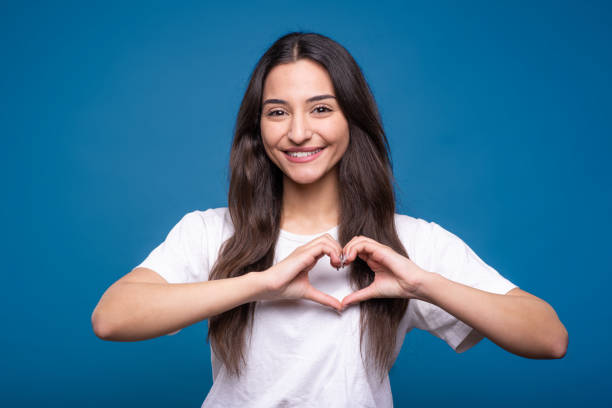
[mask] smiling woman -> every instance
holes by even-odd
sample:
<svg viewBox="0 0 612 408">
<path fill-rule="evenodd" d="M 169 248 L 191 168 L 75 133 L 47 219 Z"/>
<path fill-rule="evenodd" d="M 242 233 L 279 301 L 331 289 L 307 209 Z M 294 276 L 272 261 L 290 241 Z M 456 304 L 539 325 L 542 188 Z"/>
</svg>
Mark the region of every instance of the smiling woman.
<svg viewBox="0 0 612 408">
<path fill-rule="evenodd" d="M 96 335 L 108 340 L 140 340 L 174 332 L 208 318 L 214 381 L 202 407 L 248 406 L 253 407 L 306 406 L 361 407 L 391 407 L 393 403 L 388 374 L 397 357 L 406 334 L 416 327 L 432 333 L 458 352 L 466 351 L 485 336 L 512 353 L 532 358 L 556 358 L 564 356 L 569 336 L 551 305 L 519 288 L 480 259 L 463 240 L 435 223 L 396 212 L 389 147 L 375 102 L 359 67 L 345 48 L 329 38 L 315 33 L 290 33 L 277 40 L 262 56 L 252 74 L 239 110 L 230 156 L 230 183 L 227 207 L 192 211 L 181 218 L 164 239 L 140 264 L 106 291 L 91 317 Z"/>
</svg>

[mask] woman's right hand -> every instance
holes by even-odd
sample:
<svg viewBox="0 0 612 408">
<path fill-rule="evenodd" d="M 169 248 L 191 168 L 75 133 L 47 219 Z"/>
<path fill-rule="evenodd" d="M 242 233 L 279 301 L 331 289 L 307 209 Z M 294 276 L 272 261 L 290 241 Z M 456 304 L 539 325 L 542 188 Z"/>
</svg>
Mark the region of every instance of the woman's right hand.
<svg viewBox="0 0 612 408">
<path fill-rule="evenodd" d="M 286 258 L 261 273 L 262 277 L 266 283 L 266 291 L 261 298 L 268 300 L 293 299 L 307 299 L 335 309 L 340 312 L 342 306 L 339 300 L 313 287 L 308 278 L 308 273 L 315 265 L 319 259 L 325 255 L 329 256 L 331 265 L 336 268 L 341 266 L 340 256 L 342 252 L 342 246 L 329 234 L 324 234 L 297 248 Z"/>
</svg>

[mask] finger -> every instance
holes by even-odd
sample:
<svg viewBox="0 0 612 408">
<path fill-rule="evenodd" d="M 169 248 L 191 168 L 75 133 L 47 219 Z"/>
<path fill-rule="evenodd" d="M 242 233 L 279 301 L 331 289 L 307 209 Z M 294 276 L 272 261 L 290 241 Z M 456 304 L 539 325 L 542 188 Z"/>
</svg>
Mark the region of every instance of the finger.
<svg viewBox="0 0 612 408">
<path fill-rule="evenodd" d="M 347 243 L 345 245 L 342 250 L 343 258 L 344 263 L 345 265 L 350 263 L 349 257 L 350 251 L 355 241 L 361 238 L 361 236 L 355 236 Z"/>
<path fill-rule="evenodd" d="M 339 242 L 335 239 L 328 233 L 326 233 L 323 237 L 334 249 L 339 261 L 341 260 L 340 258 L 342 254 L 342 247 Z"/>
<path fill-rule="evenodd" d="M 376 244 L 378 244 L 378 242 L 368 237 L 360 235 L 354 237 L 344 246 L 343 251 L 345 255 L 345 258 L 349 258 L 349 255 L 353 252 L 356 245 L 362 242 L 370 242 Z M 353 256 L 350 260 L 354 260 L 357 256 Z"/>
<path fill-rule="evenodd" d="M 365 288 L 361 289 L 350 294 L 343 298 L 341 304 L 341 310 L 343 310 L 347 307 L 352 304 L 357 303 L 376 297 L 376 293 L 372 285 L 370 285 Z"/>
<path fill-rule="evenodd" d="M 329 233 L 324 234 L 318 237 L 314 240 L 316 245 L 317 243 L 324 242 L 330 245 L 334 250 L 338 260 L 339 262 L 342 251 L 342 247 L 337 240 L 332 237 Z"/>
<path fill-rule="evenodd" d="M 379 243 L 375 241 L 365 241 L 356 245 L 356 250 L 358 254 L 365 253 L 367 262 L 368 261 L 372 260 L 392 269 L 390 263 L 392 259 L 392 255 L 397 253 L 391 248 L 385 245 Z"/>
<path fill-rule="evenodd" d="M 326 241 L 320 241 L 312 246 L 304 245 L 298 253 L 299 255 L 296 259 L 299 263 L 299 269 L 304 270 L 309 270 L 313 268 L 316 264 L 323 256 L 327 255 L 339 264 L 340 260 L 338 255 L 334 253 L 332 246 L 327 245 Z"/>
<path fill-rule="evenodd" d="M 360 239 L 356 240 L 345 250 L 346 254 L 346 261 L 353 262 L 360 253 L 375 254 L 380 248 L 380 244 L 377 242 L 366 237 L 360 237 Z"/>
<path fill-rule="evenodd" d="M 309 285 L 304 296 L 305 299 L 311 300 L 316 302 L 330 307 L 341 312 L 342 306 L 339 300 L 327 294 L 322 292 L 315 288 L 311 285 Z"/>
<path fill-rule="evenodd" d="M 348 252 L 346 251 L 356 240 L 361 238 L 361 236 L 354 236 L 351 240 L 344 245 L 343 250 L 346 253 L 344 254 L 348 254 Z"/>
<path fill-rule="evenodd" d="M 318 259 L 324 255 L 329 255 L 331 265 L 335 267 L 339 267 L 341 263 L 340 256 L 341 252 L 339 248 L 336 248 L 332 245 L 326 240 L 321 240 L 313 246 L 310 250 L 314 252 L 314 256 Z"/>
</svg>

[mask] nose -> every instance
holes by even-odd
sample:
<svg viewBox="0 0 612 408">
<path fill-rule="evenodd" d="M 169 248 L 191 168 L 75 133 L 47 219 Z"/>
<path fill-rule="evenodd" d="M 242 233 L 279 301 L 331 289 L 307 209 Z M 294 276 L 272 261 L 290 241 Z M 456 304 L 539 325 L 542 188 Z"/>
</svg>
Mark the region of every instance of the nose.
<svg viewBox="0 0 612 408">
<path fill-rule="evenodd" d="M 291 123 L 291 127 L 288 134 L 288 138 L 295 144 L 299 145 L 310 139 L 312 136 L 312 131 L 309 131 L 306 119 L 301 115 L 293 115 Z"/>
</svg>

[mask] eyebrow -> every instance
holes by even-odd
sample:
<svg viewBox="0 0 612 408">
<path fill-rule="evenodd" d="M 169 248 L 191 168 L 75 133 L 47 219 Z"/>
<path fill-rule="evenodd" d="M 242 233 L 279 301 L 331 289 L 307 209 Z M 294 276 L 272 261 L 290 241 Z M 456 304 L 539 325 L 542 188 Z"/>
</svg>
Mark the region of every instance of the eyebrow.
<svg viewBox="0 0 612 408">
<path fill-rule="evenodd" d="M 308 98 L 306 101 L 308 103 L 325 99 L 331 98 L 335 99 L 335 96 L 328 94 L 322 94 L 324 95 L 319 95 Z M 287 105 L 287 101 L 280 99 L 268 99 L 263 102 L 262 106 L 266 104 L 282 104 Z"/>
</svg>

